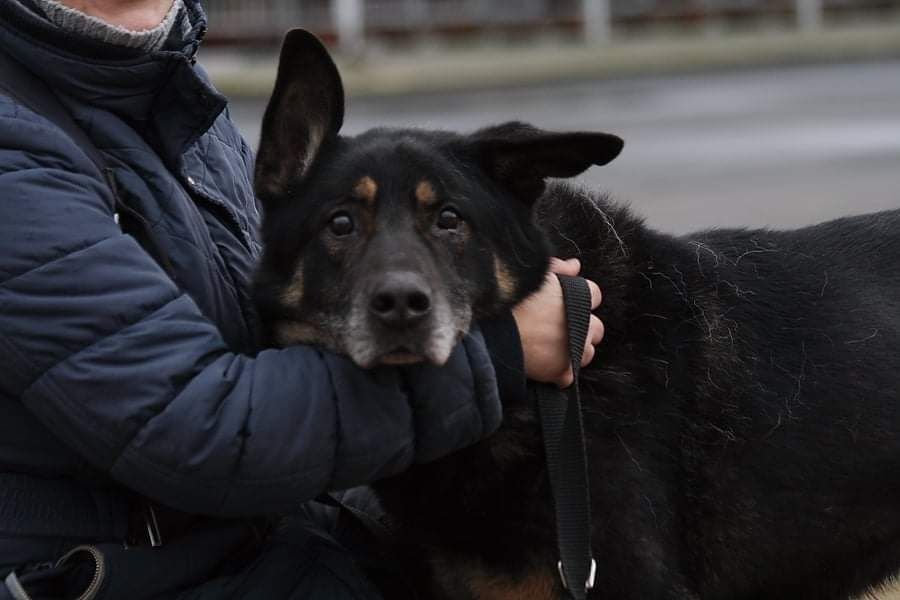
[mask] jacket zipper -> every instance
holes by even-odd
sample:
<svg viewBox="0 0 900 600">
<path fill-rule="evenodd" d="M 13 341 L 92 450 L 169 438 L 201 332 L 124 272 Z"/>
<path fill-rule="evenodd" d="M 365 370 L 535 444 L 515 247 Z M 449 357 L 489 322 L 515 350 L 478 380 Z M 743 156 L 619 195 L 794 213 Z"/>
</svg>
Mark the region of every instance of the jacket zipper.
<svg viewBox="0 0 900 600">
<path fill-rule="evenodd" d="M 205 193 L 197 182 L 190 176 L 183 176 L 183 187 L 188 193 L 188 197 L 212 209 L 211 214 L 222 223 L 225 227 L 239 242 L 243 246 L 247 249 L 252 251 L 251 237 L 241 226 L 240 222 L 233 212 L 235 209 L 228 206 L 223 202 Z"/>
</svg>

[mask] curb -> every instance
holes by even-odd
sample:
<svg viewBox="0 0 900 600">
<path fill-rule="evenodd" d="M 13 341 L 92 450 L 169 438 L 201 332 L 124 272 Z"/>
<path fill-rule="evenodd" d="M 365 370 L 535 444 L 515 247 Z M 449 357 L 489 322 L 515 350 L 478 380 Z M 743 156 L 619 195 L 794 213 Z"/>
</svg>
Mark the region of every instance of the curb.
<svg viewBox="0 0 900 600">
<path fill-rule="evenodd" d="M 728 34 L 720 36 L 623 41 L 601 46 L 550 46 L 545 44 L 525 47 L 415 52 L 411 55 L 393 54 L 351 62 L 338 56 L 337 60 L 348 94 L 356 96 L 387 96 L 421 93 L 434 93 L 535 84 L 557 81 L 687 72 L 722 69 L 823 62 L 851 61 L 900 56 L 900 24 L 850 26 L 813 32 L 779 31 Z M 272 54 L 254 59 L 224 60 L 214 56 L 205 65 L 217 87 L 229 96 L 268 96 L 273 85 L 277 58 Z"/>
</svg>

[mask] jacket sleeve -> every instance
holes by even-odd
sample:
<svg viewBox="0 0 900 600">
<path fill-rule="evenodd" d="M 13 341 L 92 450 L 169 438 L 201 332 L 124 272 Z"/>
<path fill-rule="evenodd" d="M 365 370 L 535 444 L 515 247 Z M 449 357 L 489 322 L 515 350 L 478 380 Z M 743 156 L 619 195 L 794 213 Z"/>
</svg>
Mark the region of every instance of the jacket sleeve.
<svg viewBox="0 0 900 600">
<path fill-rule="evenodd" d="M 267 350 L 254 357 L 231 353 L 216 329 L 129 235 L 123 235 L 114 220 L 109 190 L 93 173 L 93 166 L 69 138 L 46 121 L 20 107 L 0 102 L 0 374 L 0 396 L 18 399 L 65 444 L 128 487 L 183 511 L 218 515 L 249 515 L 286 511 L 328 489 L 344 488 L 399 472 L 413 462 L 430 460 L 472 443 L 497 428 L 501 417 L 494 372 L 481 335 L 476 331 L 464 340 L 443 369 L 426 367 L 362 371 L 344 358 L 307 347 Z"/>
<path fill-rule="evenodd" d="M 524 369 L 524 357 L 518 327 L 511 311 L 506 311 L 501 314 L 491 318 L 480 320 L 479 326 L 485 340 L 490 358 L 494 367 L 500 395 L 506 406 L 516 405 L 520 406 L 527 403 L 527 381 Z"/>
</svg>

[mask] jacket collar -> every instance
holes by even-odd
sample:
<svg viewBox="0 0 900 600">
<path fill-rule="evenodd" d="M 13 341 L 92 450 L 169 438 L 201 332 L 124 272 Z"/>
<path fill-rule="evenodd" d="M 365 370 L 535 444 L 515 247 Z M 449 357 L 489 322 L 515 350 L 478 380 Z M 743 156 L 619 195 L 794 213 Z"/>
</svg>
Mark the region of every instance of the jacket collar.
<svg viewBox="0 0 900 600">
<path fill-rule="evenodd" d="M 202 71 L 194 67 L 194 56 L 206 30 L 206 17 L 198 0 L 184 0 L 191 26 L 188 34 L 172 50 L 172 39 L 164 50 L 148 53 L 75 36 L 60 29 L 17 0 L 0 0 L 0 46 L 41 78 L 60 95 L 64 103 L 90 106 L 109 111 L 144 130 L 167 162 L 174 163 L 185 149 L 207 130 L 226 104 L 225 98 L 212 88 Z"/>
</svg>

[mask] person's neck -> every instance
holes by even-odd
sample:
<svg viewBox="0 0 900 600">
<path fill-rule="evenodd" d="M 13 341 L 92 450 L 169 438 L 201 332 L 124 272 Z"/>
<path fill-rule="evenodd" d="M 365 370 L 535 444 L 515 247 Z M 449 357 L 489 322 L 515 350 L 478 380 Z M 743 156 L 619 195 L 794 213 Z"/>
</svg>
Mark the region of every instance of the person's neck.
<svg viewBox="0 0 900 600">
<path fill-rule="evenodd" d="M 58 0 L 61 4 L 97 18 L 111 25 L 118 26 L 131 31 L 143 31 L 154 28 L 161 23 L 172 6 L 174 0 Z"/>
</svg>

